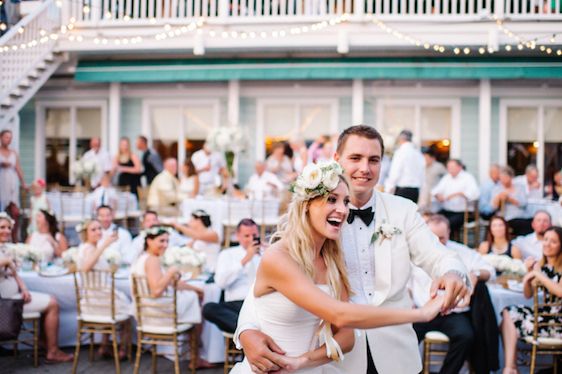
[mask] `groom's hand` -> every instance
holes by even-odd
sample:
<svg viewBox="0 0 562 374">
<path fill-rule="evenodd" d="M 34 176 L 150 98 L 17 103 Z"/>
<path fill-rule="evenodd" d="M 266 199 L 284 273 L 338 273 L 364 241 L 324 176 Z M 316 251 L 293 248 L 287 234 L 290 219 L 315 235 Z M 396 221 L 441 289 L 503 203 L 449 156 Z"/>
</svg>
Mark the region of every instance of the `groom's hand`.
<svg viewBox="0 0 562 374">
<path fill-rule="evenodd" d="M 286 354 L 273 340 L 272 338 L 257 330 L 245 330 L 240 334 L 239 339 L 244 351 L 245 355 L 254 371 L 265 373 L 279 371 L 282 367 L 282 363 L 279 356 Z"/>
<path fill-rule="evenodd" d="M 453 272 L 448 272 L 439 278 L 433 281 L 430 291 L 430 294 L 432 298 L 436 297 L 439 290 L 444 290 L 444 300 L 441 312 L 446 313 L 454 308 L 464 299 L 470 297 L 470 292 L 467 286 L 461 276 Z"/>
</svg>

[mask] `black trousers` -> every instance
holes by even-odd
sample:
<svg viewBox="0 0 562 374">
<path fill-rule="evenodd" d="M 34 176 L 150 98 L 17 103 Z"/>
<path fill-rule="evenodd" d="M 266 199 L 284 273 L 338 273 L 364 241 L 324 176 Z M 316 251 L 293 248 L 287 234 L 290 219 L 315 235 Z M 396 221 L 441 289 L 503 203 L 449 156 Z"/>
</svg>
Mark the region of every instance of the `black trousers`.
<svg viewBox="0 0 562 374">
<path fill-rule="evenodd" d="M 427 323 L 414 323 L 413 326 L 418 338 L 418 341 L 422 341 L 426 333 L 430 331 L 439 331 L 448 336 L 450 340 L 447 353 L 440 372 L 442 374 L 458 374 L 470 352 L 471 347 L 474 341 L 474 331 L 468 313 L 452 313 L 446 316 L 439 316 Z"/>
<path fill-rule="evenodd" d="M 395 190 L 395 195 L 403 197 L 412 201 L 417 204 L 419 196 L 419 188 L 407 187 L 396 187 Z"/>
<path fill-rule="evenodd" d="M 444 215 L 449 220 L 450 224 L 451 233 L 455 238 L 459 238 L 460 230 L 463 226 L 464 222 L 464 212 L 456 212 L 445 210 L 440 210 L 439 213 L 440 214 Z"/>
<path fill-rule="evenodd" d="M 513 232 L 513 236 L 511 237 L 526 235 L 532 232 L 533 231 L 531 225 L 532 219 L 520 218 L 515 218 L 508 221 L 508 225 L 509 225 Z"/>
<path fill-rule="evenodd" d="M 243 300 L 241 301 L 235 301 L 215 303 L 212 302 L 208 303 L 203 306 L 203 315 L 205 319 L 215 324 L 220 330 L 225 332 L 234 333 L 236 329 L 239 314 L 243 304 Z"/>
<path fill-rule="evenodd" d="M 367 373 L 365 374 L 378 374 L 374 362 L 370 349 L 368 340 L 366 337 L 367 341 Z"/>
</svg>

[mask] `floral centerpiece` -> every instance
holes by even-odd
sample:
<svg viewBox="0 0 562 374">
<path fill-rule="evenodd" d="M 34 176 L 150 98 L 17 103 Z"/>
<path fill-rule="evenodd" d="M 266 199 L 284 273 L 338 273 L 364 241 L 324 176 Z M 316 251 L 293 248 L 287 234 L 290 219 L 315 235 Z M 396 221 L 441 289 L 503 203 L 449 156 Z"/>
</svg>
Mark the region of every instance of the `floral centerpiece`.
<svg viewBox="0 0 562 374">
<path fill-rule="evenodd" d="M 21 243 L 17 243 L 13 244 L 9 244 L 8 247 L 12 252 L 12 256 L 18 264 L 22 264 L 22 268 L 30 270 L 32 268 L 37 268 L 39 264 L 44 260 L 43 255 L 40 250 L 34 247 L 27 244 Z"/>
<path fill-rule="evenodd" d="M 78 258 L 79 249 L 76 247 L 72 247 L 64 251 L 61 256 L 63 263 L 63 264 L 70 272 L 76 271 L 77 268 Z"/>
<path fill-rule="evenodd" d="M 117 248 L 112 246 L 104 250 L 103 255 L 102 253 L 102 258 L 106 260 L 112 270 L 117 270 L 119 266 L 120 266 L 122 261 L 122 257 L 121 254 Z"/>
<path fill-rule="evenodd" d="M 486 261 L 494 267 L 498 273 L 501 273 L 501 277 L 497 278 L 499 283 L 503 283 L 508 279 L 519 279 L 524 276 L 527 272 L 527 268 L 522 261 L 518 259 L 514 259 L 506 255 L 488 254 L 483 256 L 484 260 Z"/>
<path fill-rule="evenodd" d="M 183 273 L 191 273 L 192 277 L 196 277 L 200 272 L 202 267 L 205 262 L 205 255 L 187 246 L 179 247 L 168 247 L 163 255 L 162 262 L 165 268 L 175 266 Z"/>
<path fill-rule="evenodd" d="M 248 139 L 244 130 L 238 126 L 220 126 L 211 130 L 206 140 L 206 143 L 211 150 L 224 153 L 226 160 L 228 169 L 231 175 L 233 174 L 233 166 L 235 155 L 245 150 L 248 145 Z"/>
<path fill-rule="evenodd" d="M 87 160 L 83 158 L 74 162 L 72 169 L 72 173 L 75 179 L 80 181 L 84 181 L 88 187 L 89 186 L 91 181 L 92 177 L 98 173 L 98 164 L 93 160 Z"/>
</svg>

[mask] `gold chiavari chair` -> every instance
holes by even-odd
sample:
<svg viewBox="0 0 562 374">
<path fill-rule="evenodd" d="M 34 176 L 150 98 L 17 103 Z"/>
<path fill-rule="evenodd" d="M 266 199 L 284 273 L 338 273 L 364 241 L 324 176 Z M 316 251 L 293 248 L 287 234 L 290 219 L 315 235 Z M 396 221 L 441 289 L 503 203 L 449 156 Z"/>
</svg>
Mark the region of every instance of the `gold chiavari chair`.
<svg viewBox="0 0 562 374">
<path fill-rule="evenodd" d="M 233 368 L 237 361 L 237 358 L 243 357 L 243 351 L 238 349 L 235 344 L 233 339 L 233 335 L 234 334 L 222 331 L 223 335 L 225 339 L 225 351 L 224 370 L 224 374 L 226 374 Z"/>
<path fill-rule="evenodd" d="M 474 240 L 472 247 L 478 247 L 480 240 L 480 225 L 479 206 L 478 208 L 479 200 L 471 200 L 465 199 L 465 206 L 463 226 L 463 241 L 464 245 L 468 245 L 469 232 L 472 232 Z"/>
<path fill-rule="evenodd" d="M 39 335 L 40 331 L 39 329 L 40 321 L 41 317 L 39 312 L 31 312 L 25 313 L 24 311 L 23 316 L 23 321 L 21 330 L 17 340 L 12 341 L 2 342 L 2 344 L 6 343 L 7 344 L 14 343 L 14 356 L 18 355 L 19 344 L 22 344 L 33 347 L 33 363 L 34 367 L 38 367 L 39 363 L 38 355 L 39 345 Z"/>
<path fill-rule="evenodd" d="M 90 339 L 89 352 L 89 360 L 93 362 L 94 350 L 94 334 L 98 333 L 106 335 L 111 335 L 113 340 L 113 352 L 114 356 L 116 373 L 120 374 L 120 364 L 118 344 L 118 333 L 121 328 L 126 328 L 125 324 L 130 323 L 130 315 L 118 312 L 115 285 L 115 271 L 92 270 L 87 272 L 73 272 L 74 278 L 77 306 L 78 326 L 76 344 L 72 374 L 76 373 L 79 357 L 82 334 L 89 334 Z M 128 348 L 128 352 L 129 360 L 131 360 L 131 345 L 129 341 Z"/>
<path fill-rule="evenodd" d="M 117 205 L 115 208 L 115 215 L 114 220 L 120 222 L 126 229 L 130 228 L 128 226 L 129 200 L 130 186 L 120 186 L 116 187 L 118 194 Z"/>
<path fill-rule="evenodd" d="M 134 370 L 134 374 L 138 374 L 139 370 L 143 344 L 151 345 L 152 365 L 152 372 L 156 373 L 157 346 L 174 346 L 174 366 L 175 374 L 180 374 L 179 360 L 180 336 L 189 333 L 191 373 L 195 374 L 198 355 L 198 334 L 193 324 L 178 322 L 177 307 L 177 280 L 161 297 L 153 297 L 149 289 L 146 277 L 132 275 L 132 289 L 136 309 L 137 329 L 137 349 Z"/>
<path fill-rule="evenodd" d="M 444 345 L 448 345 L 449 339 L 446 335 L 440 332 L 436 331 L 430 331 L 425 334 L 424 340 L 423 365 L 423 374 L 429 374 L 432 365 L 442 364 L 443 360 L 447 353 L 447 349 L 442 348 Z M 435 356 L 444 358 L 438 361 Z"/>
</svg>

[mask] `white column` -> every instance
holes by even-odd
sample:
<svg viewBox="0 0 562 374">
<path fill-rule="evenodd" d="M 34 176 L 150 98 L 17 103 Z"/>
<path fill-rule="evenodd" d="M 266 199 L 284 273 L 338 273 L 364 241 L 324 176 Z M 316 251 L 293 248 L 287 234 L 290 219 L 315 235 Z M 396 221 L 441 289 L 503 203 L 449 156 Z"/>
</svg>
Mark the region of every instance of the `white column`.
<svg viewBox="0 0 562 374">
<path fill-rule="evenodd" d="M 109 97 L 109 127 L 107 143 L 108 145 L 108 150 L 111 156 L 117 154 L 118 150 L 120 124 L 121 102 L 120 82 L 110 82 Z"/>
<path fill-rule="evenodd" d="M 70 109 L 70 133 L 69 146 L 69 150 L 70 170 L 68 171 L 72 171 L 74 164 L 77 159 L 77 141 L 76 137 L 77 115 L 77 107 L 73 105 Z M 71 172 L 69 174 L 69 182 L 74 185 L 75 179 L 73 173 Z"/>
<path fill-rule="evenodd" d="M 362 79 L 354 79 L 352 85 L 352 121 L 351 125 L 358 125 L 364 123 L 364 88 Z"/>
<path fill-rule="evenodd" d="M 45 130 L 45 108 L 37 105 L 35 107 L 36 114 L 35 129 L 35 158 L 34 163 L 35 175 L 35 179 L 41 178 L 44 179 L 46 178 L 46 170 L 45 155 L 46 151 Z"/>
<path fill-rule="evenodd" d="M 240 94 L 240 82 L 237 80 L 230 80 L 228 83 L 228 125 L 235 126 L 239 125 L 239 116 Z"/>
<path fill-rule="evenodd" d="M 479 87 L 479 144 L 478 148 L 479 160 L 479 176 L 480 182 L 486 180 L 491 161 L 491 84 L 489 79 L 481 79 Z"/>
<path fill-rule="evenodd" d="M 545 121 L 544 115 L 545 111 L 544 105 L 540 105 L 537 109 L 538 109 L 538 124 L 537 139 L 538 143 L 537 162 L 537 166 L 539 173 L 539 181 L 544 181 L 545 165 L 545 133 L 544 129 Z"/>
</svg>

